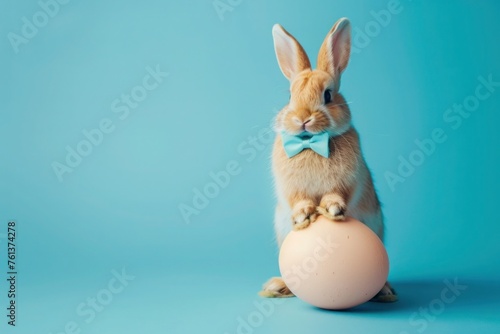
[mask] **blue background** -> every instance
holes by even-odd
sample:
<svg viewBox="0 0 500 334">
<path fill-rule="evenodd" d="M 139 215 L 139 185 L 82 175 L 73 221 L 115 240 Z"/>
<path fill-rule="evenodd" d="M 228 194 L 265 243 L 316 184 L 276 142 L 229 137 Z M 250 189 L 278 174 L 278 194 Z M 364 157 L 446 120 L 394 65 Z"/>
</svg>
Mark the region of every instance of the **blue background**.
<svg viewBox="0 0 500 334">
<path fill-rule="evenodd" d="M 6 1 L 0 4 L 1 110 L 0 264 L 6 262 L 5 235 L 8 219 L 18 221 L 18 316 L 16 329 L 6 325 L 7 287 L 3 278 L 0 285 L 1 331 L 11 333 L 61 333 L 72 320 L 83 333 L 238 333 L 239 319 L 256 316 L 259 286 L 278 271 L 272 223 L 274 200 L 270 164 L 271 142 L 261 137 L 253 149 L 250 143 L 269 123 L 288 98 L 288 83 L 277 67 L 270 28 L 279 22 L 301 42 L 314 64 L 321 41 L 338 17 L 350 17 L 355 37 L 371 29 L 344 74 L 341 89 L 350 105 L 366 158 L 373 173 L 386 218 L 386 243 L 391 262 L 390 278 L 400 295 L 400 302 L 389 305 L 367 304 L 347 312 L 329 312 L 316 309 L 296 299 L 284 300 L 247 333 L 386 333 L 499 332 L 500 287 L 498 188 L 500 86 L 454 129 L 443 117 L 448 109 L 474 95 L 482 77 L 500 81 L 499 4 L 494 1 L 400 1 L 401 11 L 382 27 L 371 13 L 387 9 L 389 1 L 232 1 L 231 9 L 219 15 L 211 1 L 72 1 L 62 6 L 35 35 L 15 51 L 8 39 L 8 33 L 22 34 L 23 17 L 31 18 L 42 9 L 36 1 Z M 52 169 L 53 161 L 64 163 L 68 145 L 74 149 L 85 138 L 81 131 L 97 128 L 101 119 L 110 119 L 115 127 L 72 172 L 64 175 L 61 183 Z M 402 182 L 391 188 L 385 178 L 387 172 L 397 173 L 401 155 L 406 159 L 418 148 L 414 141 L 429 138 L 434 128 L 442 128 L 447 138 Z M 89 323 L 75 311 L 78 305 L 106 288 L 112 273 L 123 269 L 135 278 Z M 142 83 L 148 69 L 158 67 L 169 74 L 123 121 L 111 108 L 113 101 Z M 183 204 L 192 206 L 194 194 L 212 181 L 209 173 L 223 171 L 231 160 L 238 163 L 239 173 L 187 222 L 178 209 Z M 410 317 L 440 298 L 445 278 L 468 287 L 440 313 L 416 323 Z"/>
</svg>

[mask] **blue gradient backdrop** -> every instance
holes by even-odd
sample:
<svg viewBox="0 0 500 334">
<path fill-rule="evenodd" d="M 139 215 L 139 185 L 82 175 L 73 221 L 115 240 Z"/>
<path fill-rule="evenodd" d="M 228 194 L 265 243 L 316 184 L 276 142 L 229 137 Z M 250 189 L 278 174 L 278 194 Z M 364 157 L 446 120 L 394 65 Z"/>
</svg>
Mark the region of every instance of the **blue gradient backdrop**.
<svg viewBox="0 0 500 334">
<path fill-rule="evenodd" d="M 17 327 L 7 326 L 7 280 L 0 279 L 0 332 L 13 333 L 444 333 L 499 332 L 500 226 L 498 217 L 500 84 L 484 86 L 478 78 L 500 82 L 499 5 L 496 1 L 299 1 L 229 0 L 214 1 L 72 1 L 50 7 L 53 17 L 39 13 L 43 6 L 35 1 L 8 1 L 0 3 L 1 111 L 0 263 L 6 262 L 6 224 L 11 219 L 18 221 L 18 292 Z M 350 105 L 384 208 L 387 229 L 386 242 L 391 261 L 391 278 L 402 300 L 389 306 L 368 304 L 347 312 L 325 312 L 292 298 L 260 312 L 259 286 L 278 271 L 272 224 L 274 200 L 269 158 L 272 145 L 263 133 L 288 97 L 288 83 L 277 67 L 270 28 L 279 22 L 303 44 L 314 64 L 321 41 L 336 20 L 344 15 L 351 19 L 357 52 L 353 54 L 340 87 Z M 65 163 L 68 145 L 74 150 L 85 137 L 82 131 L 96 129 L 104 118 L 113 128 L 60 183 L 52 163 Z M 192 205 L 196 193 L 212 181 L 210 174 L 225 170 L 229 162 L 234 176 L 212 197 L 186 220 L 178 208 Z M 140 94 L 144 76 L 157 67 L 168 74 L 127 114 L 121 94 Z M 430 139 L 435 128 L 441 128 L 446 138 L 428 155 L 419 154 L 416 140 Z M 452 303 L 443 304 L 440 295 L 447 279 L 466 286 Z M 386 180 L 388 173 L 398 174 L 402 158 L 420 163 L 392 185 Z M 130 277 L 119 293 L 109 293 L 109 283 L 123 268 Z M 39 31 L 23 28 L 30 38 L 22 38 L 23 26 L 36 20 Z M 471 112 L 456 113 L 451 107 L 465 103 Z M 375 14 L 393 8 L 390 20 Z M 91 318 L 92 297 L 99 301 Z M 8 271 L 3 263 L 1 278 Z M 431 307 L 427 315 L 418 312 Z M 482 100 L 475 97 L 477 86 Z"/>
</svg>

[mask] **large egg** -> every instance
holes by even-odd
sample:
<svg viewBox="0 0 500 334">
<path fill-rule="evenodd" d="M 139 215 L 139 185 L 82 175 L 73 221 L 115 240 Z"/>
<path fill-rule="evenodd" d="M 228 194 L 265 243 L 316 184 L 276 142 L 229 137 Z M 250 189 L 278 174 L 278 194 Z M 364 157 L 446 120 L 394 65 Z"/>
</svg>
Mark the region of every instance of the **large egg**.
<svg viewBox="0 0 500 334">
<path fill-rule="evenodd" d="M 321 216 L 306 229 L 290 232 L 285 239 L 280 249 L 279 260 L 280 271 L 285 283 L 297 297 L 317 307 L 328 309 L 344 309 L 354 307 L 371 299 L 382 289 L 388 277 L 389 265 L 387 253 L 383 244 L 377 235 L 364 224 L 352 218 L 348 218 L 344 221 L 333 221 Z"/>
</svg>

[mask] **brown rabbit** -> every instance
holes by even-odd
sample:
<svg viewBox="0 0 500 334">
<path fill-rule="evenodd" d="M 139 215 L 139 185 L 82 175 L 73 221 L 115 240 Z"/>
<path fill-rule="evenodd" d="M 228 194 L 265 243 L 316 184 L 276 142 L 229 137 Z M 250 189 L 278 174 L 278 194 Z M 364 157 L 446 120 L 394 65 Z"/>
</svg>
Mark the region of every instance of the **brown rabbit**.
<svg viewBox="0 0 500 334">
<path fill-rule="evenodd" d="M 293 36 L 277 24 L 273 28 L 274 46 L 280 68 L 284 75 L 290 82 L 291 97 L 289 102 L 278 114 L 275 121 L 275 130 L 277 134 L 273 149 L 272 162 L 278 204 L 275 213 L 275 231 L 279 247 L 291 229 L 304 229 L 314 222 L 319 213 L 335 220 L 343 220 L 345 216 L 351 216 L 367 225 L 383 240 L 384 229 L 382 213 L 371 175 L 361 152 L 358 133 L 351 123 L 351 113 L 343 96 L 339 93 L 340 77 L 349 62 L 351 42 L 350 24 L 348 19 L 342 18 L 336 22 L 326 37 L 319 51 L 316 70 L 312 70 L 308 57 L 302 47 Z M 324 134 L 327 153 L 323 156 L 311 149 L 306 148 L 292 156 L 284 148 L 284 138 L 304 135 L 308 138 L 320 134 Z M 266 297 L 289 297 L 294 296 L 280 277 L 274 277 L 264 284 L 260 295 Z M 398 297 L 387 282 L 374 301 L 395 301 Z"/>
</svg>

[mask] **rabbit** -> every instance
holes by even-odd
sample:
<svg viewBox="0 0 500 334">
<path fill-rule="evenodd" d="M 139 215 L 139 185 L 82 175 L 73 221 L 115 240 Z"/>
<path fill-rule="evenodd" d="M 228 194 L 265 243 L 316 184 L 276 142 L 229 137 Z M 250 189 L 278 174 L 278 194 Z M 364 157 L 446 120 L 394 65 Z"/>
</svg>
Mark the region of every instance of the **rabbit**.
<svg viewBox="0 0 500 334">
<path fill-rule="evenodd" d="M 345 99 L 339 92 L 340 78 L 349 61 L 351 42 L 351 28 L 348 18 L 341 18 L 334 25 L 327 35 L 320 48 L 317 61 L 317 69 L 312 70 L 308 57 L 299 42 L 279 24 L 274 25 L 272 30 L 275 51 L 281 71 L 290 82 L 290 102 L 276 115 L 274 127 L 276 134 L 272 155 L 272 166 L 278 203 L 275 212 L 275 233 L 279 247 L 290 230 L 304 229 L 314 222 L 319 214 L 336 221 L 342 221 L 346 216 L 350 216 L 364 223 L 383 240 L 384 228 L 381 206 L 373 182 L 372 177 L 361 151 L 358 133 L 351 123 L 351 113 Z M 288 156 L 283 144 L 283 135 L 296 136 L 306 134 L 312 135 L 328 132 L 325 144 L 330 153 L 325 157 L 310 149 L 305 149 L 292 157 Z M 264 297 L 293 297 L 293 293 L 288 289 L 281 277 L 273 277 L 263 285 L 263 289 L 259 294 Z M 382 290 L 371 300 L 383 302 L 397 301 L 397 295 L 387 282 Z"/>
</svg>

